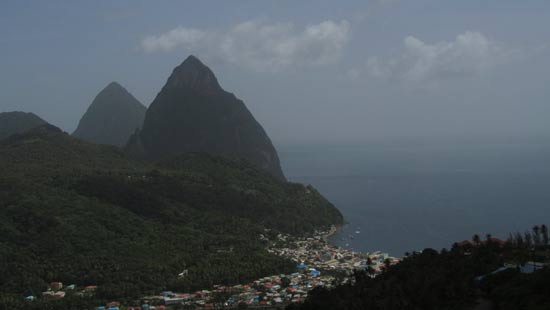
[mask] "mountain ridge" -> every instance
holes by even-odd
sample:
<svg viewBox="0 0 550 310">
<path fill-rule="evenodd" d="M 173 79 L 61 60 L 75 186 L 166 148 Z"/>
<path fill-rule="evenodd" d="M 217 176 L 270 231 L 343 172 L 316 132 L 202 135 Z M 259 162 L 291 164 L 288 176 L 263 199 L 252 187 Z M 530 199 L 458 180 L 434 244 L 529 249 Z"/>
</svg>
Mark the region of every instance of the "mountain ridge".
<svg viewBox="0 0 550 310">
<path fill-rule="evenodd" d="M 0 140 L 8 137 L 14 134 L 21 133 L 32 129 L 41 125 L 47 124 L 48 123 L 34 113 L 18 111 L 14 111 L 12 112 L 4 112 L 0 113 Z"/>
</svg>

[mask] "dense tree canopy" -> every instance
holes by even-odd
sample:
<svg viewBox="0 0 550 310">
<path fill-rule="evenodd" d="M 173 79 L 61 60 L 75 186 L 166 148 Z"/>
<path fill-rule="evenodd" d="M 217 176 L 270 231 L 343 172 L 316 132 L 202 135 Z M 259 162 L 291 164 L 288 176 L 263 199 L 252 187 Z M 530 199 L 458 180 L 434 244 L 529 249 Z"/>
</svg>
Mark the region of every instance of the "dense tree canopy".
<svg viewBox="0 0 550 310">
<path fill-rule="evenodd" d="M 292 269 L 290 262 L 266 252 L 259 234 L 294 233 L 307 233 L 319 228 L 341 223 L 341 214 L 312 187 L 281 181 L 243 161 L 235 161 L 202 154 L 189 154 L 163 163 L 147 163 L 129 159 L 119 149 L 80 141 L 52 127 L 47 126 L 0 141 L 0 275 L 0 292 L 11 294 L 40 294 L 52 280 L 83 285 L 99 285 L 98 298 L 132 297 L 165 289 L 184 291 L 207 288 L 213 284 L 232 284 Z M 177 276 L 184 270 L 189 271 L 185 277 Z"/>
</svg>

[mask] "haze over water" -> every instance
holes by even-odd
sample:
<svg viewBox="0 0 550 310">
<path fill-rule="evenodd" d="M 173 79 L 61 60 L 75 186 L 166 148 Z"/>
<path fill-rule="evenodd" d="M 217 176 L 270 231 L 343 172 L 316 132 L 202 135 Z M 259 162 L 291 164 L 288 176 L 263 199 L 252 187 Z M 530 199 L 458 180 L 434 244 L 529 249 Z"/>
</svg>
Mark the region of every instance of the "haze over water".
<svg viewBox="0 0 550 310">
<path fill-rule="evenodd" d="M 535 224 L 550 223 L 550 139 L 525 138 L 521 139 L 453 139 L 446 141 L 441 139 L 421 140 L 415 139 L 389 140 L 342 144 L 292 145 L 282 145 L 278 147 L 285 173 L 290 180 L 314 185 L 319 191 L 340 209 L 349 224 L 333 239 L 337 244 L 357 250 L 370 252 L 380 250 L 400 257 L 405 251 L 421 250 L 428 247 L 437 249 L 450 248 L 453 242 L 471 238 L 476 232 L 483 237 L 488 234 L 505 239 L 509 232 L 529 230 Z"/>
</svg>

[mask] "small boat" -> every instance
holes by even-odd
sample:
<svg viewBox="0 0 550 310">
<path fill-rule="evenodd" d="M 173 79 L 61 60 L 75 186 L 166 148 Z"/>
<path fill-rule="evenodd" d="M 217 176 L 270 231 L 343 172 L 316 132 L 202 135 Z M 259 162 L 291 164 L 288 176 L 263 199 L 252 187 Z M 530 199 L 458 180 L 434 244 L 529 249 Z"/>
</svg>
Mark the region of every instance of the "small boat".
<svg viewBox="0 0 550 310">
<path fill-rule="evenodd" d="M 356 230 L 355 232 L 356 234 L 360 234 L 360 230 Z"/>
</svg>

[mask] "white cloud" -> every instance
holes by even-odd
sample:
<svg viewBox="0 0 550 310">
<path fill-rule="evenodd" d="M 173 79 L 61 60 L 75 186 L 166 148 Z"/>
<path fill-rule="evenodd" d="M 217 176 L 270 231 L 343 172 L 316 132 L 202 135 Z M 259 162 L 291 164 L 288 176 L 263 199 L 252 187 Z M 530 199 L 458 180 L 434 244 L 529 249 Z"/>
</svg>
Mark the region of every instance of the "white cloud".
<svg viewBox="0 0 550 310">
<path fill-rule="evenodd" d="M 185 46 L 189 48 L 193 48 L 207 41 L 208 33 L 197 29 L 186 28 L 182 27 L 178 27 L 168 32 L 157 36 L 149 36 L 142 40 L 141 45 L 142 49 L 147 52 L 168 51 L 173 49 L 178 46 Z"/>
<path fill-rule="evenodd" d="M 236 25 L 225 31 L 204 30 L 192 28 L 178 27 L 166 33 L 155 36 L 148 36 L 141 41 L 141 48 L 146 52 L 168 51 L 180 48 L 206 56 L 218 58 L 231 63 L 262 71 L 278 71 L 291 66 L 321 66 L 336 63 L 340 58 L 343 50 L 351 35 L 350 25 L 348 21 L 335 22 L 330 20 L 305 27 L 302 31 L 297 31 L 292 23 L 268 23 L 262 20 L 251 20 Z"/>
<path fill-rule="evenodd" d="M 455 40 L 451 42 L 445 41 L 433 44 L 428 44 L 413 36 L 409 36 L 404 39 L 404 50 L 400 56 L 395 58 L 381 59 L 374 57 L 369 58 L 367 62 L 368 71 L 372 76 L 379 77 L 399 78 L 411 81 L 421 81 L 460 76 L 474 76 L 493 68 L 498 65 L 509 61 L 517 56 L 517 51 L 508 50 L 503 48 L 479 32 L 467 32 L 457 36 Z"/>
</svg>

